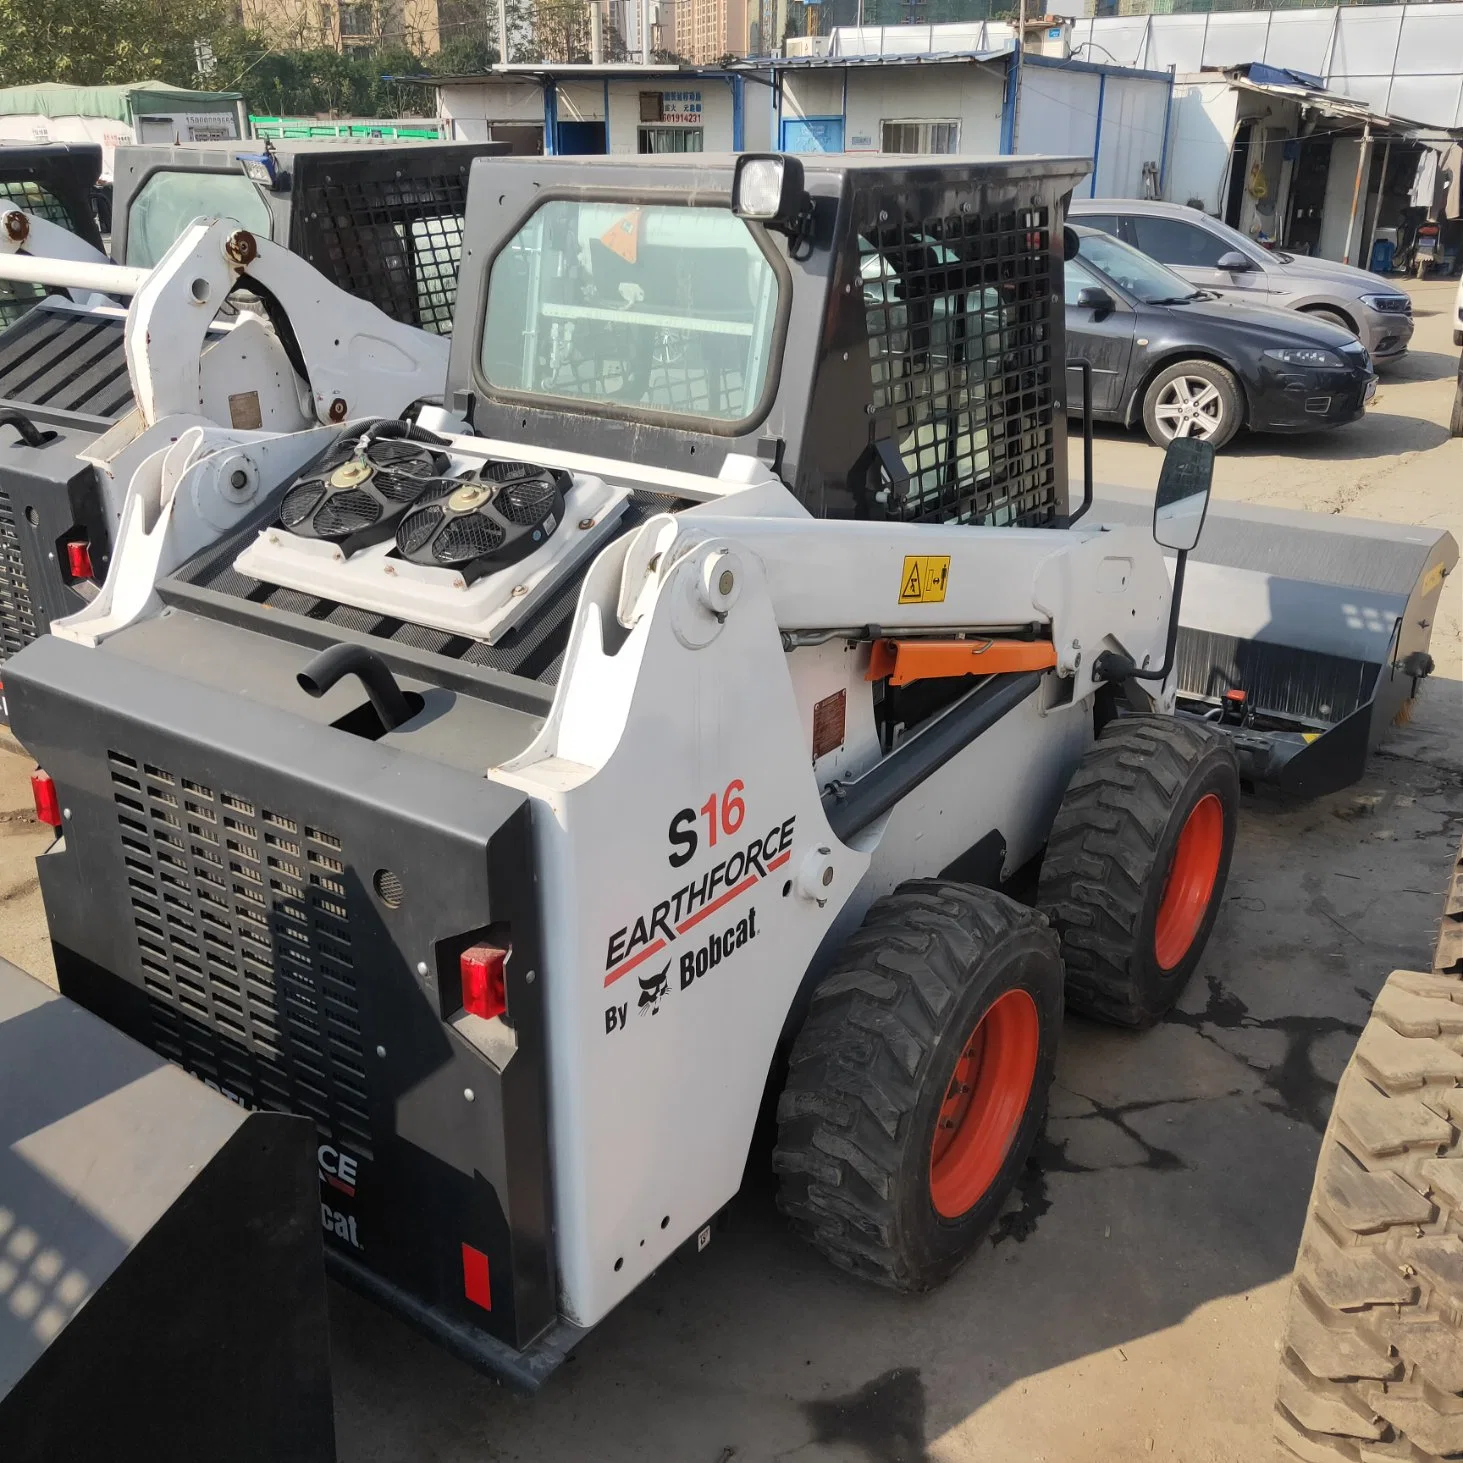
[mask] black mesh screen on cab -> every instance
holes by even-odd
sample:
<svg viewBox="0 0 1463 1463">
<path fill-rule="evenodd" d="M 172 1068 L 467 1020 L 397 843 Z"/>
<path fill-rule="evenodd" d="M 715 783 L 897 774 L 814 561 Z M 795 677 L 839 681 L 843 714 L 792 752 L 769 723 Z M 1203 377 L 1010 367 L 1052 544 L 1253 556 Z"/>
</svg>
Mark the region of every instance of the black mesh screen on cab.
<svg viewBox="0 0 1463 1463">
<path fill-rule="evenodd" d="M 1052 343 L 1051 211 L 1045 206 L 986 213 L 976 211 L 882 226 L 860 237 L 860 263 L 872 375 L 872 407 L 878 429 L 894 443 L 909 475 L 907 494 L 888 503 L 887 515 L 905 521 L 1037 526 L 1053 522 L 1059 511 Z"/>
</svg>

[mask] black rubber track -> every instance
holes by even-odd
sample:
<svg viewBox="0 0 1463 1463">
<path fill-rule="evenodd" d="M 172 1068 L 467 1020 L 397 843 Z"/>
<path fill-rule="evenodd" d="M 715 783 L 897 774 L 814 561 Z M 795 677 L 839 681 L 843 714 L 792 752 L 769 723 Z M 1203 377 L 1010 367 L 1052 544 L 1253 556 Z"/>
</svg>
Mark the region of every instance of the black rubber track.
<svg viewBox="0 0 1463 1463">
<path fill-rule="evenodd" d="M 1061 938 L 1069 1008 L 1128 1028 L 1151 1026 L 1172 1006 L 1201 956 L 1221 902 L 1231 856 L 1239 796 L 1238 766 L 1229 740 L 1201 722 L 1169 716 L 1124 717 L 1109 723 L 1078 765 L 1052 827 L 1040 877 L 1037 905 L 1049 915 Z M 1185 958 L 1169 972 L 1159 968 L 1153 953 L 1154 924 L 1177 839 L 1189 811 L 1207 791 L 1218 794 L 1226 815 L 1225 843 L 1210 908 Z"/>
<path fill-rule="evenodd" d="M 1061 967 L 1055 935 L 1042 915 L 993 891 L 936 880 L 912 881 L 875 903 L 816 992 L 790 1055 L 789 1075 L 778 1105 L 778 1140 L 773 1160 L 779 1179 L 778 1206 L 819 1250 L 844 1269 L 900 1290 L 925 1290 L 940 1282 L 969 1254 L 999 1210 L 1024 1164 L 1044 1118 L 1062 1011 Z M 1038 1007 L 1040 1041 L 1031 1098 L 1000 1173 L 977 1205 L 958 1220 L 941 1219 L 932 1206 L 929 1187 L 929 1156 L 936 1118 L 955 1060 L 979 1017 L 998 995 L 1017 986 L 1028 991 Z"/>
<path fill-rule="evenodd" d="M 1463 1097 L 1463 983 L 1456 976 L 1400 971 L 1390 975 L 1340 1082 L 1317 1166 L 1291 1290 L 1274 1421 L 1285 1455 L 1319 1463 L 1368 1463 L 1381 1459 L 1423 1463 L 1463 1455 Z"/>
</svg>

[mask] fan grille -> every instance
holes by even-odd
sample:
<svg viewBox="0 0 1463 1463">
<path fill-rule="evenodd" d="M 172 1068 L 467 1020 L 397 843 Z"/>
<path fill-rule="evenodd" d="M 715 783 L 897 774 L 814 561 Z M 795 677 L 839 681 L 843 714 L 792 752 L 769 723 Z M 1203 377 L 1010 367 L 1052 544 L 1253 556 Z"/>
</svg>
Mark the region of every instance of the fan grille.
<svg viewBox="0 0 1463 1463">
<path fill-rule="evenodd" d="M 489 518 L 474 514 L 457 515 L 443 530 L 433 546 L 433 556 L 441 563 L 458 563 L 492 553 L 503 543 L 505 535 L 503 528 Z"/>
<path fill-rule="evenodd" d="M 373 525 L 381 515 L 381 506 L 371 495 L 358 489 L 351 489 L 335 495 L 321 507 L 314 519 L 315 530 L 322 537 L 343 536 Z"/>
<path fill-rule="evenodd" d="M 550 512 L 557 496 L 557 489 L 551 481 L 540 478 L 535 480 L 511 484 L 502 488 L 494 500 L 494 507 L 505 519 L 517 525 L 531 525 L 539 522 Z"/>
<path fill-rule="evenodd" d="M 325 494 L 324 484 L 318 480 L 299 483 L 286 494 L 281 507 L 281 521 L 284 526 L 291 528 L 306 520 Z"/>
<path fill-rule="evenodd" d="M 443 517 L 444 511 L 439 505 L 429 504 L 413 510 L 401 524 L 397 533 L 397 545 L 399 550 L 408 554 L 416 552 L 426 544 Z"/>
</svg>

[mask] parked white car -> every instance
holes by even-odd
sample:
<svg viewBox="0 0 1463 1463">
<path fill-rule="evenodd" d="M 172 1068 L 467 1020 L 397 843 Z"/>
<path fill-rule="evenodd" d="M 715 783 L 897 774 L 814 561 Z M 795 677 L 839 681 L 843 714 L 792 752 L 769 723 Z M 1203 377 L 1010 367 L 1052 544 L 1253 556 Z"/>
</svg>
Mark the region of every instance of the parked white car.
<svg viewBox="0 0 1463 1463">
<path fill-rule="evenodd" d="M 1193 284 L 1228 301 L 1275 306 L 1311 314 L 1346 329 L 1359 338 L 1375 362 L 1394 359 L 1405 353 L 1414 331 L 1411 297 L 1377 275 L 1321 258 L 1268 250 L 1223 222 L 1187 206 L 1158 201 L 1126 199 L 1073 200 L 1068 214 L 1072 221 L 1108 232 L 1153 258 Z"/>
</svg>

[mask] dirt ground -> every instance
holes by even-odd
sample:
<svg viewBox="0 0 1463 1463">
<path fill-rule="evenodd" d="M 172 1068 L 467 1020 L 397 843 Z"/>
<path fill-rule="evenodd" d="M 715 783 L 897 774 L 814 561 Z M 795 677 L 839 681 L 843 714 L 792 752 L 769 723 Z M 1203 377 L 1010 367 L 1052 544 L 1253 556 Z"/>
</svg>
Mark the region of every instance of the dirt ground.
<svg viewBox="0 0 1463 1463">
<path fill-rule="evenodd" d="M 753 1150 L 747 1184 L 704 1253 L 678 1255 L 592 1334 L 537 1399 L 519 1399 L 470 1371 L 380 1311 L 338 1288 L 332 1292 L 338 1428 L 343 1463 L 460 1463 L 521 1459 L 544 1463 L 844 1463 L 1129 1463 L 1136 1459 L 1247 1463 L 1270 1456 L 1268 1420 L 1283 1299 L 1331 1091 L 1376 991 L 1392 968 L 1427 963 L 1451 854 L 1463 825 L 1463 607 L 1452 583 L 1432 643 L 1439 666 L 1414 719 L 1355 789 L 1302 807 L 1249 798 L 1225 907 L 1201 969 L 1171 1020 L 1138 1037 L 1069 1018 L 1049 1129 L 1010 1209 L 975 1258 L 937 1295 L 901 1299 L 839 1275 L 786 1233 L 773 1207 L 766 1150 Z M 1450 283 L 1415 286 L 1419 326 L 1412 354 L 1388 370 L 1366 420 L 1314 439 L 1247 438 L 1221 458 L 1216 491 L 1234 499 L 1446 527 L 1463 540 L 1463 441 L 1446 437 L 1457 355 L 1449 340 Z M 50 969 L 31 859 L 46 840 L 29 817 L 28 762 L 0 755 L 0 953 L 40 974 Z M 1097 447 L 1098 480 L 1150 487 L 1160 455 L 1139 436 L 1103 429 Z"/>
</svg>

